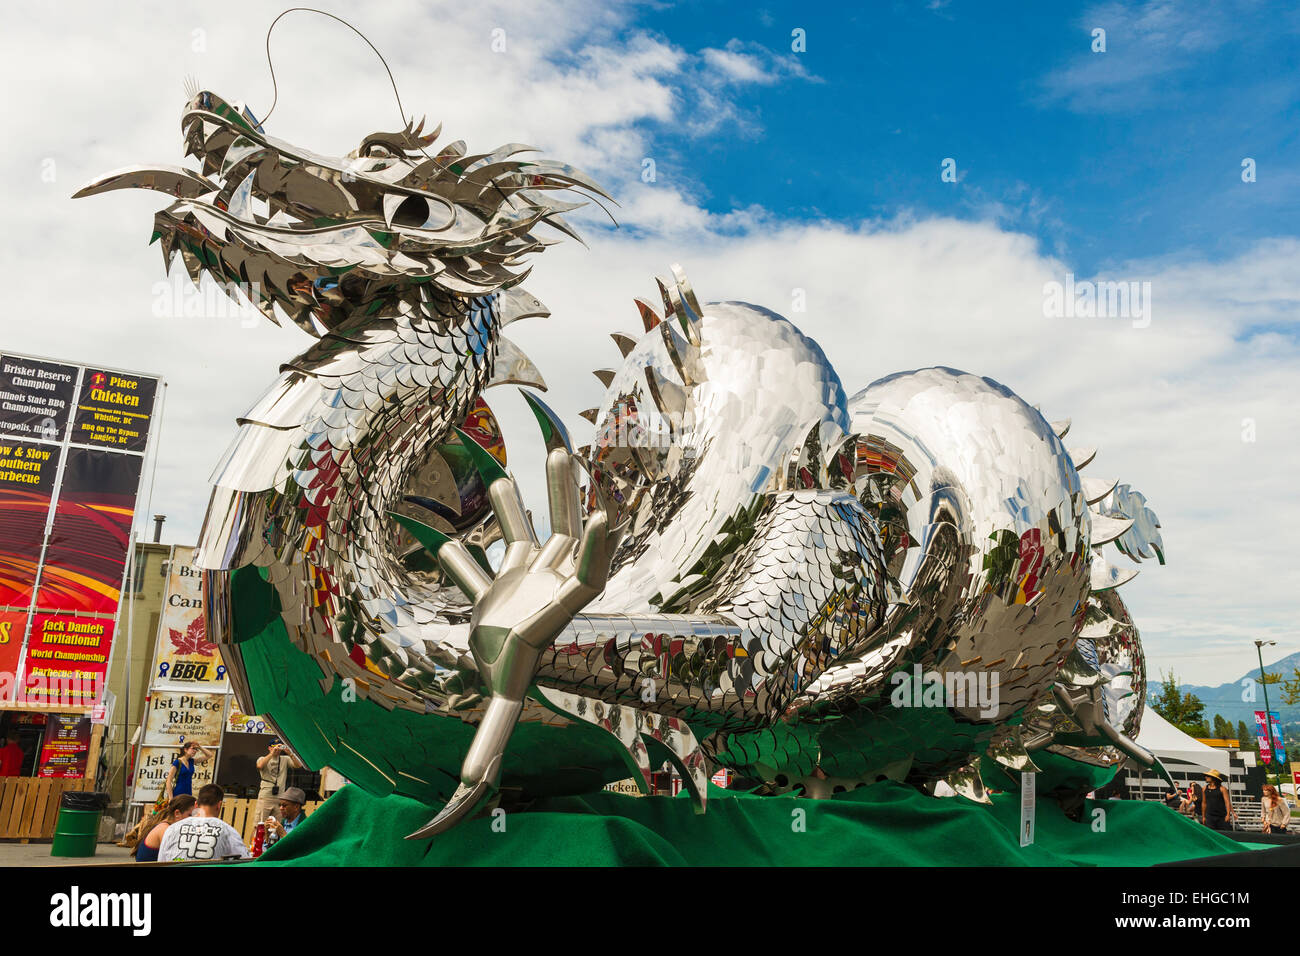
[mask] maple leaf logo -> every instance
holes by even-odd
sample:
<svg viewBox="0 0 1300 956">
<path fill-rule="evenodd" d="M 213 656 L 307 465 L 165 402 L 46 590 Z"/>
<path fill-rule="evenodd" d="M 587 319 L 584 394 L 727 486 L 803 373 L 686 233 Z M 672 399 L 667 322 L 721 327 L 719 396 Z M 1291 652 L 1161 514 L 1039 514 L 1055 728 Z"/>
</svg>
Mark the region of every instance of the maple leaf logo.
<svg viewBox="0 0 1300 956">
<path fill-rule="evenodd" d="M 203 617 L 200 615 L 191 622 L 183 633 L 175 629 L 169 628 L 169 637 L 178 655 L 195 655 L 211 657 L 216 648 L 216 644 L 206 640 Z"/>
</svg>

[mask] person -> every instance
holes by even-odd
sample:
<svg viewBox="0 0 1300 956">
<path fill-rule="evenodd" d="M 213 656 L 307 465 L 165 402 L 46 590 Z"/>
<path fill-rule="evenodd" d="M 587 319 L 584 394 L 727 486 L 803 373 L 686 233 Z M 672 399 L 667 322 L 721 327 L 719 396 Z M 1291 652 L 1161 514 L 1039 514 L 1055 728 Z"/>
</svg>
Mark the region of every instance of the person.
<svg viewBox="0 0 1300 956">
<path fill-rule="evenodd" d="M 195 765 L 205 763 L 211 758 L 211 754 L 197 741 L 188 741 L 182 745 L 177 756 L 172 762 L 172 766 L 163 793 L 170 796 L 193 795 L 193 776 Z"/>
<path fill-rule="evenodd" d="M 255 820 L 266 820 L 278 809 L 279 795 L 286 790 L 289 767 L 300 768 L 302 766 L 278 738 L 272 740 L 267 753 L 257 759 L 256 764 L 260 777 L 257 807 L 255 811 Z"/>
<path fill-rule="evenodd" d="M 1272 784 L 1267 784 L 1263 787 L 1262 808 L 1262 833 L 1287 833 L 1291 812 L 1288 802 L 1280 796 L 1276 788 Z"/>
<path fill-rule="evenodd" d="M 1218 770 L 1210 770 L 1205 775 L 1205 785 L 1201 810 L 1203 823 L 1213 829 L 1220 830 L 1227 829 L 1232 812 L 1231 800 L 1227 790 L 1223 785 L 1223 776 Z"/>
<path fill-rule="evenodd" d="M 1170 809 L 1180 810 L 1183 803 L 1185 802 L 1184 799 L 1176 789 L 1166 794 L 1164 801 Z"/>
<path fill-rule="evenodd" d="M 286 835 L 307 818 L 302 808 L 306 801 L 305 791 L 297 787 L 291 787 L 286 789 L 279 799 L 280 819 L 270 815 L 265 821 L 267 829 L 266 844 L 268 848 Z"/>
<path fill-rule="evenodd" d="M 213 860 L 232 857 L 250 858 L 251 854 L 238 831 L 219 817 L 224 796 L 222 788 L 214 784 L 207 784 L 200 789 L 197 796 L 198 814 L 182 820 L 168 827 L 161 841 L 158 858 L 160 862 Z"/>
<path fill-rule="evenodd" d="M 135 858 L 136 862 L 153 862 L 158 860 L 160 845 L 166 830 L 172 825 L 192 815 L 197 801 L 194 796 L 189 794 L 173 797 L 161 811 L 152 814 L 140 831 L 147 835 L 136 845 Z"/>
<path fill-rule="evenodd" d="M 10 728 L 5 734 L 6 743 L 0 750 L 0 777 L 15 777 L 21 774 L 25 755 L 19 744 L 17 732 Z"/>
</svg>

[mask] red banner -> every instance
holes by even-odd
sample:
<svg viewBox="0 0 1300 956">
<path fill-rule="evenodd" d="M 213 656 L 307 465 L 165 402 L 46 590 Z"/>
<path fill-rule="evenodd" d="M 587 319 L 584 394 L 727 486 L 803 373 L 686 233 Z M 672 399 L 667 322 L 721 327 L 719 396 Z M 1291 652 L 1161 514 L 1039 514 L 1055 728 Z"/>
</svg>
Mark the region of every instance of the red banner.
<svg viewBox="0 0 1300 956">
<path fill-rule="evenodd" d="M 17 690 L 19 684 L 17 672 L 26 624 L 27 612 L 0 611 L 0 704 L 15 703 L 18 697 Z"/>
<path fill-rule="evenodd" d="M 91 737 L 91 720 L 88 716 L 53 714 L 46 723 L 37 777 L 84 778 L 86 774 Z"/>
<path fill-rule="evenodd" d="M 30 603 L 58 469 L 61 450 L 58 446 L 0 436 L 0 607 L 27 608 Z"/>
<path fill-rule="evenodd" d="M 113 635 L 113 619 L 39 613 L 34 616 L 29 638 L 21 692 L 26 703 L 54 706 L 91 706 L 96 702 L 106 682 L 107 670 Z"/>
<path fill-rule="evenodd" d="M 74 447 L 70 448 L 45 559 L 36 606 L 41 609 L 114 613 L 118 604 L 142 462 L 142 457 Z"/>
<path fill-rule="evenodd" d="M 1264 764 L 1269 764 L 1271 760 L 1271 746 L 1269 738 L 1267 719 L 1265 712 L 1261 711 L 1255 711 L 1256 726 L 1261 760 Z"/>
</svg>

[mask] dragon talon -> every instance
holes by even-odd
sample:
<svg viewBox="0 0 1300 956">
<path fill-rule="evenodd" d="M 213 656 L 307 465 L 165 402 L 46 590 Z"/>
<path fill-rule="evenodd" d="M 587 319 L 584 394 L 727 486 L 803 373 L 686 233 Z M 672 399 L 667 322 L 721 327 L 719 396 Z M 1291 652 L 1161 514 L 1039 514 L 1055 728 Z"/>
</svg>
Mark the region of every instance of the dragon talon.
<svg viewBox="0 0 1300 956">
<path fill-rule="evenodd" d="M 449 830 L 469 816 L 489 798 L 494 789 L 487 780 L 481 780 L 472 786 L 460 783 L 449 801 L 443 808 L 429 823 L 404 838 L 408 840 L 430 839 Z"/>
</svg>

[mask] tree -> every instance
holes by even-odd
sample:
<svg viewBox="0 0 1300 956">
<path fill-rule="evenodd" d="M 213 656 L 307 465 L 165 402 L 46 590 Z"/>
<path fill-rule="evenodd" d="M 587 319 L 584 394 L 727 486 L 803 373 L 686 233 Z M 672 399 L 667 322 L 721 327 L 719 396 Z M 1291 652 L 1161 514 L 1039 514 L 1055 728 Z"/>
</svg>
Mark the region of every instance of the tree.
<svg viewBox="0 0 1300 956">
<path fill-rule="evenodd" d="M 1238 739 L 1238 749 L 1245 750 L 1258 749 L 1255 735 L 1251 733 L 1245 721 L 1239 720 L 1236 726 L 1236 736 Z"/>
<path fill-rule="evenodd" d="M 1151 696 L 1150 704 L 1155 711 L 1171 724 L 1190 736 L 1205 738 L 1211 736 L 1204 715 L 1204 705 L 1200 699 L 1189 692 L 1185 692 L 1180 689 L 1175 675 L 1172 671 L 1167 675 L 1161 672 L 1162 686 L 1160 694 Z"/>
<path fill-rule="evenodd" d="M 1265 683 L 1281 683 L 1283 699 L 1287 705 L 1294 705 L 1300 702 L 1300 667 L 1295 667 L 1292 679 L 1282 681 L 1281 674 L 1265 674 Z"/>
<path fill-rule="evenodd" d="M 1233 735 L 1233 730 L 1231 725 L 1223 716 L 1216 713 L 1213 718 L 1212 725 L 1212 736 L 1217 739 L 1230 739 Z"/>
</svg>

